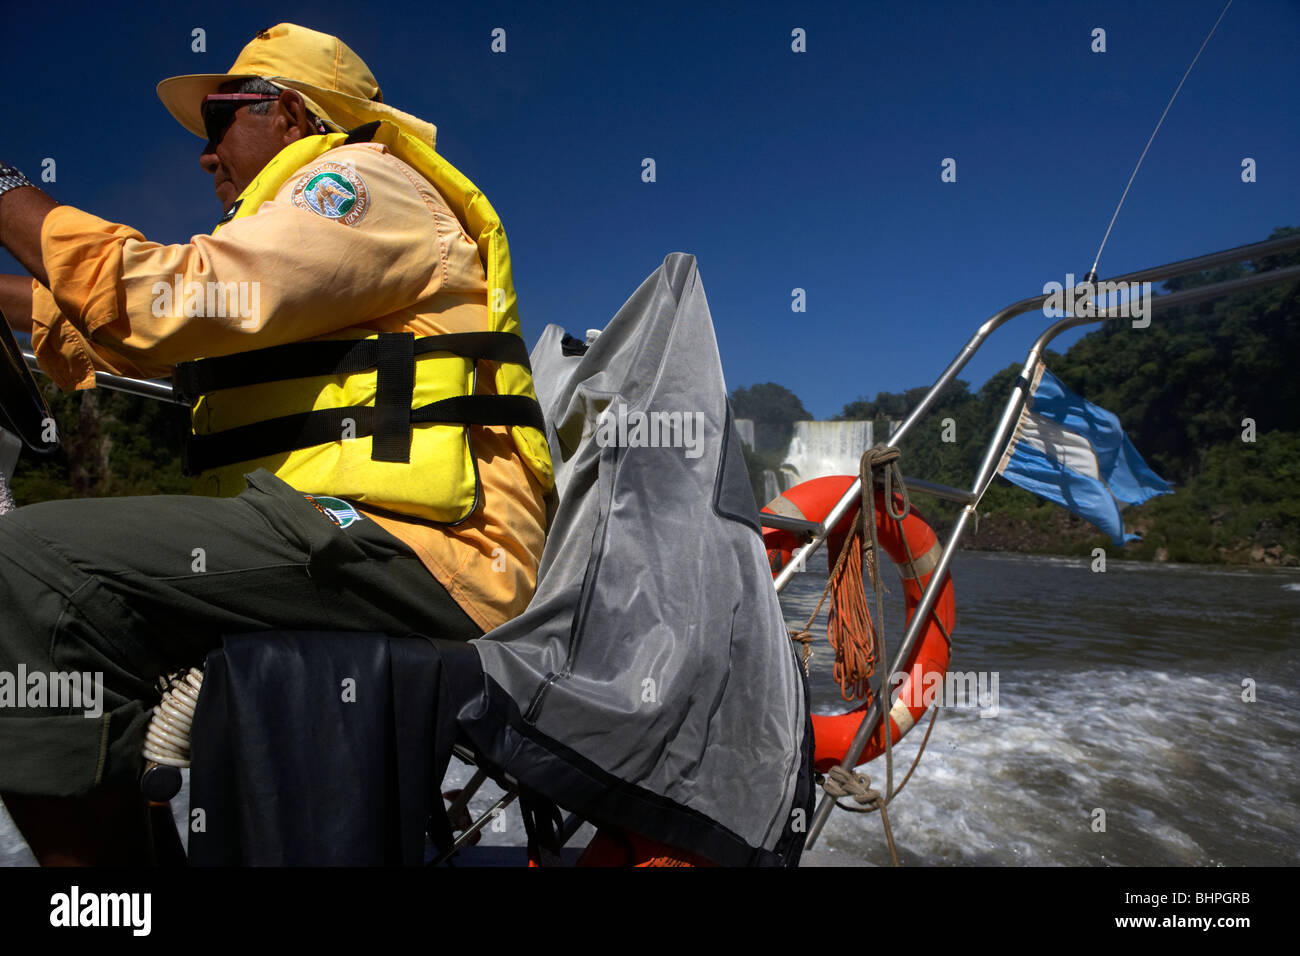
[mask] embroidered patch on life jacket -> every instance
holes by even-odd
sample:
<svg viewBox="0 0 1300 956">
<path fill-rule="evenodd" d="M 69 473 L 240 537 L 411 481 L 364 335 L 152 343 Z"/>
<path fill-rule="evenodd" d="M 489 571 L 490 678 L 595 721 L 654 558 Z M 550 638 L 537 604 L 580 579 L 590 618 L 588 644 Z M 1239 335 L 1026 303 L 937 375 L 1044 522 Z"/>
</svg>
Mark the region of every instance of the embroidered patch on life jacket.
<svg viewBox="0 0 1300 956">
<path fill-rule="evenodd" d="M 315 508 L 341 528 L 345 529 L 354 523 L 365 519 L 353 507 L 343 500 L 332 497 L 303 495 Z"/>
<path fill-rule="evenodd" d="M 364 216 L 369 206 L 369 190 L 362 177 L 351 167 L 335 162 L 326 162 L 314 166 L 311 172 L 299 179 L 292 193 L 292 203 L 297 207 L 309 210 L 325 218 L 339 221 L 345 225 L 353 225 Z"/>
</svg>

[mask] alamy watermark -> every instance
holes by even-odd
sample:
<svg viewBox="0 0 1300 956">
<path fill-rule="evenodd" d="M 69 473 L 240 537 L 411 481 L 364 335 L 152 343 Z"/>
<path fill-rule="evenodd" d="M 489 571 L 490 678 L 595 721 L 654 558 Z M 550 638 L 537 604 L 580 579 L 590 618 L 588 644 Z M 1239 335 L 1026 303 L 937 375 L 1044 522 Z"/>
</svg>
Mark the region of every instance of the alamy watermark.
<svg viewBox="0 0 1300 956">
<path fill-rule="evenodd" d="M 49 918 L 50 926 L 58 928 L 94 927 L 118 927 L 131 929 L 134 936 L 149 936 L 151 931 L 151 892 L 83 892 L 78 885 L 72 885 L 68 891 L 53 894 L 50 898 L 51 909 Z"/>
<path fill-rule="evenodd" d="M 1145 328 L 1150 325 L 1150 317 L 1152 309 L 1151 282 L 1097 281 L 1086 281 L 1076 284 L 1074 274 L 1067 272 L 1064 283 L 1053 281 L 1045 283 L 1042 290 L 1047 297 L 1043 305 L 1043 314 L 1049 318 L 1062 318 L 1067 316 L 1088 317 L 1097 316 L 1104 312 L 1109 313 L 1114 317 L 1126 317 L 1132 319 L 1132 328 Z"/>
<path fill-rule="evenodd" d="M 948 671 L 942 674 L 928 671 L 920 681 L 909 681 L 910 672 L 897 672 L 890 676 L 891 700 L 895 702 L 902 700 L 907 706 L 915 708 L 936 706 L 942 708 L 979 708 L 979 718 L 993 718 L 999 714 L 999 672 L 970 672 Z M 909 684 L 906 689 L 901 686 L 905 683 Z"/>
<path fill-rule="evenodd" d="M 0 671 L 0 709 L 55 709 L 82 710 L 85 718 L 97 719 L 103 715 L 103 672 L 57 672 L 28 671 L 25 664 L 19 663 L 16 672 Z"/>
<path fill-rule="evenodd" d="M 256 328 L 260 321 L 260 283 L 256 281 L 229 281 L 185 282 L 183 274 L 174 274 L 172 283 L 157 280 L 150 289 L 153 295 L 152 314 L 156 317 L 214 318 L 239 317 L 241 328 Z"/>
<path fill-rule="evenodd" d="M 668 447 L 684 449 L 685 457 L 691 459 L 699 458 L 703 452 L 705 417 L 703 412 L 629 410 L 625 404 L 619 402 L 613 407 L 605 409 L 598 418 L 595 439 L 599 447 Z"/>
</svg>

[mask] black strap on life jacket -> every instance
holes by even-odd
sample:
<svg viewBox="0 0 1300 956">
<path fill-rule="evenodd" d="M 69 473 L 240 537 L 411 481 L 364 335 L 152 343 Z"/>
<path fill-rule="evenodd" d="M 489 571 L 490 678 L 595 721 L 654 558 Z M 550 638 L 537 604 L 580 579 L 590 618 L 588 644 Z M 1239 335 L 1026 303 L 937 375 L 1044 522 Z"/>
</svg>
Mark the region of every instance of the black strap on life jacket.
<svg viewBox="0 0 1300 956">
<path fill-rule="evenodd" d="M 301 378 L 350 375 L 375 368 L 377 380 L 376 404 L 315 410 L 277 417 L 204 435 L 191 435 L 183 450 L 183 466 L 188 474 L 334 442 L 347 437 L 373 437 L 371 460 L 409 463 L 413 424 L 530 426 L 545 431 L 541 408 L 535 399 L 516 395 L 459 395 L 412 409 L 416 356 L 442 351 L 466 358 L 530 365 L 521 337 L 505 332 L 454 333 L 416 338 L 413 333 L 379 333 L 376 338 L 295 343 L 232 355 L 177 364 L 174 373 L 175 390 L 192 405 L 209 392 Z"/>
<path fill-rule="evenodd" d="M 381 125 L 379 121 L 373 121 L 350 130 L 346 139 L 341 145 L 350 145 L 356 143 L 361 143 L 370 142 Z"/>
<path fill-rule="evenodd" d="M 237 388 L 294 378 L 354 374 L 378 367 L 381 350 L 390 349 L 395 339 L 412 340 L 412 355 L 419 356 L 438 351 L 450 352 L 460 357 L 518 364 L 530 370 L 529 357 L 521 336 L 505 332 L 452 333 L 415 338 L 412 332 L 380 333 L 377 338 L 301 342 L 219 357 L 181 363 L 174 367 L 173 381 L 180 397 L 192 404 L 203 394 L 224 389 Z"/>
</svg>

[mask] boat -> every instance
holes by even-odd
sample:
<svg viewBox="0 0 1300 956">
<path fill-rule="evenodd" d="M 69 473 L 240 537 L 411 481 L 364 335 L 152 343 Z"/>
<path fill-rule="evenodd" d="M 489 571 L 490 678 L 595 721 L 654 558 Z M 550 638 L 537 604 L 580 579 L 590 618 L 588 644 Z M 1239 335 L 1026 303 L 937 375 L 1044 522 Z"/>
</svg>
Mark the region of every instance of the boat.
<svg viewBox="0 0 1300 956">
<path fill-rule="evenodd" d="M 891 734 L 882 729 L 886 675 L 913 672 L 926 641 L 951 640 L 951 627 L 932 626 L 952 597 L 950 564 L 1014 438 L 1049 343 L 1071 328 L 1130 318 L 1122 306 L 1102 306 L 1093 277 L 1069 290 L 1075 309 L 1035 335 L 969 489 L 944 486 L 887 467 L 941 395 L 994 331 L 1015 318 L 1043 310 L 1053 293 L 1038 293 L 1000 309 L 982 323 L 896 430 L 879 462 L 824 489 L 813 513 L 792 514 L 774 501 L 760 515 L 746 480 L 699 271 L 692 257 L 674 253 L 641 285 L 609 324 L 582 340 L 549 326 L 531 356 L 561 491 L 535 598 L 523 615 L 468 647 L 424 647 L 411 665 L 454 688 L 455 705 L 440 703 L 420 719 L 455 723 L 455 739 L 439 738 L 415 773 L 444 772 L 452 758 L 477 768 L 444 808 L 448 825 L 426 841 L 421 819 L 396 821 L 407 861 L 446 866 L 573 863 L 586 862 L 773 864 L 826 861 L 816 850 L 826 820 L 846 794 L 883 811 L 897 791 L 869 793 L 855 771 L 872 753 L 886 752 L 917 716 L 891 707 Z M 901 644 L 889 650 L 869 703 L 853 713 L 849 739 L 826 745 L 828 718 L 812 718 L 797 654 L 785 633 L 778 599 L 799 569 L 793 548 L 804 558 L 835 542 L 862 507 L 864 482 L 892 521 L 895 493 L 930 495 L 962 506 L 944 542 L 925 547 L 929 567 L 911 570 L 908 623 Z M 288 643 L 236 639 L 198 675 L 176 677 L 158 719 L 209 727 L 207 765 L 196 739 L 191 781 L 206 808 L 229 807 L 229 823 L 190 842 L 198 863 L 321 862 L 319 831 L 294 825 L 277 792 L 306 800 L 302 786 L 285 787 L 286 768 L 254 762 L 237 771 L 262 783 L 256 803 L 226 786 L 239 762 L 211 713 L 257 694 L 227 677 L 274 646 L 281 669 L 307 658 Z M 2 333 L 7 358 L 0 371 L 0 424 L 36 455 L 54 450 L 42 426 L 50 414 L 31 375 L 36 359 Z M 1300 249 L 1300 236 L 1286 236 L 1148 268 L 1105 280 L 1114 287 L 1152 283 Z M 688 663 L 713 688 L 744 684 L 716 740 L 700 730 L 697 702 L 682 702 L 676 714 L 658 707 Z M 1155 312 L 1300 278 L 1298 265 L 1156 295 Z M 632 416 L 681 413 L 684 393 L 703 430 L 697 458 L 688 457 L 687 419 L 668 422 L 680 445 L 637 444 Z M 514 851 L 474 846 L 476 836 L 516 799 L 523 804 L 529 844 Z M 153 752 L 142 786 L 160 803 L 176 790 L 187 746 Z M 98 385 L 162 401 L 176 401 L 169 385 L 100 374 Z M 710 655 L 717 632 L 760 633 L 739 658 Z M 462 819 L 472 795 L 491 778 L 505 793 L 474 821 Z M 814 763 L 840 783 L 813 806 Z M 717 617 L 701 630 L 687 627 L 707 591 Z M 613 525 L 617 504 L 644 503 L 638 524 Z M 601 828 L 587 848 L 570 845 L 588 821 Z M 694 532 L 686 548 L 656 527 L 659 523 Z M 651 672 L 649 663 L 666 654 L 679 670 Z M 745 800 L 736 799 L 736 766 L 744 766 Z M 275 715 L 252 707 L 241 720 L 271 720 Z M 312 761 L 298 760 L 292 773 L 314 773 Z M 374 829 L 349 806 L 348 821 Z M 328 754 L 310 757 L 329 772 Z"/>
</svg>

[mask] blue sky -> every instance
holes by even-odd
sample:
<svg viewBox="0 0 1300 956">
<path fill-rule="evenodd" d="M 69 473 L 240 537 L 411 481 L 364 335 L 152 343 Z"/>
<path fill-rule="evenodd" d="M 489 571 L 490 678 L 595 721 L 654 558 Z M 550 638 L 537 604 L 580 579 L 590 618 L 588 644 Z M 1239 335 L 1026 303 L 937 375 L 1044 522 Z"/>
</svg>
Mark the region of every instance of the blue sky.
<svg viewBox="0 0 1300 956">
<path fill-rule="evenodd" d="M 730 388 L 774 380 L 794 390 L 816 417 L 830 417 L 854 397 L 930 383 L 984 317 L 1069 272 L 1086 273 L 1139 152 L 1225 0 L 1133 2 L 683 3 L 587 5 L 318 3 L 143 6 L 90 4 L 10 7 L 5 13 L 6 55 L 0 63 L 0 158 L 37 175 L 46 156 L 57 160 L 55 197 L 169 243 L 209 230 L 219 212 L 208 177 L 196 165 L 201 143 L 171 120 L 152 91 L 158 80 L 177 73 L 224 72 L 256 30 L 286 20 L 339 35 L 371 65 L 389 102 L 439 126 L 439 150 L 487 193 L 507 227 L 528 344 L 552 321 L 578 333 L 602 325 L 670 251 L 697 255 Z M 1300 4 L 1292 0 L 1235 0 L 1174 105 L 1139 174 L 1102 257 L 1106 276 L 1262 239 L 1277 225 L 1300 225 Z M 975 385 L 1023 354 L 1047 318 L 1022 317 L 994 337 L 965 373 Z M 1242 158 L 1256 159 L 1257 182 L 1241 182 Z M 1089 50 L 1095 27 L 1106 29 L 1106 53 Z M 941 161 L 957 162 L 957 182 L 941 183 Z M 793 29 L 806 30 L 807 53 L 791 51 Z M 195 27 L 206 30 L 207 52 L 190 51 Z M 506 53 L 489 50 L 496 27 L 506 29 Z M 794 288 L 806 290 L 807 312 L 790 310 Z M 656 160 L 656 183 L 640 178 L 645 157 Z M 19 269 L 0 253 L 0 272 Z"/>
</svg>

